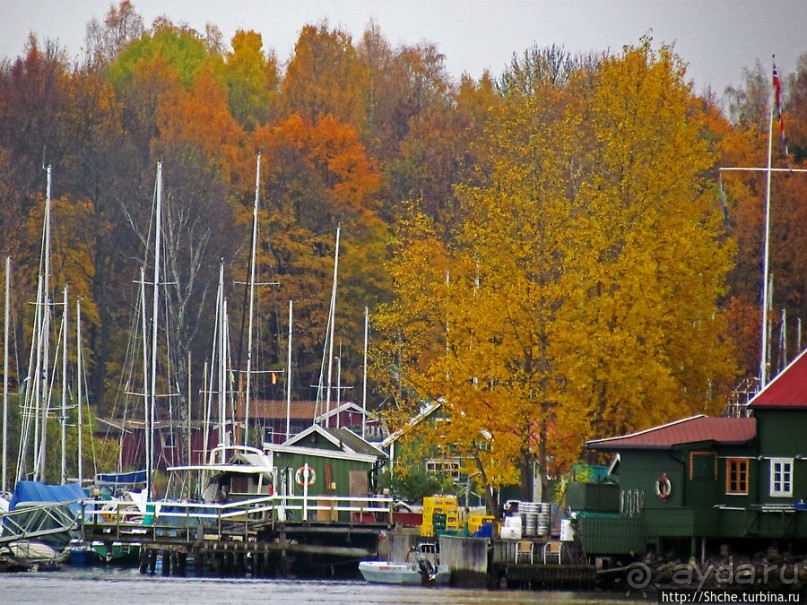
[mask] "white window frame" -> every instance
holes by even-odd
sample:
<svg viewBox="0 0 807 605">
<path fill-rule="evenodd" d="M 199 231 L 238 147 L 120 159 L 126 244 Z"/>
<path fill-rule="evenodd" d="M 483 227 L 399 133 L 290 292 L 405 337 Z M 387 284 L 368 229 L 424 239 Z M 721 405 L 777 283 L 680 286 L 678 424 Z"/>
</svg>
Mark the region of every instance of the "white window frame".
<svg viewBox="0 0 807 605">
<path fill-rule="evenodd" d="M 770 497 L 792 497 L 793 493 L 793 484 L 794 458 L 769 458 L 770 464 Z"/>
</svg>

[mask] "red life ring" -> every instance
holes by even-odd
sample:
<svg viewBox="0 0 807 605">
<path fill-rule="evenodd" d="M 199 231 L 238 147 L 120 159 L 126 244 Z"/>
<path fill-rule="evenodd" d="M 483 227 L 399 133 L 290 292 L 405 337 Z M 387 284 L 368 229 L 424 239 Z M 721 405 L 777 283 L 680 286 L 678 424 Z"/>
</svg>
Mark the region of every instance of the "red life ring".
<svg viewBox="0 0 807 605">
<path fill-rule="evenodd" d="M 310 487 L 313 486 L 316 480 L 316 474 L 313 468 L 306 464 L 297 469 L 295 476 L 296 483 L 301 487 L 306 486 Z"/>
<path fill-rule="evenodd" d="M 663 473 L 655 483 L 655 489 L 657 497 L 662 501 L 666 501 L 670 497 L 671 493 L 671 483 L 665 472 Z"/>
</svg>

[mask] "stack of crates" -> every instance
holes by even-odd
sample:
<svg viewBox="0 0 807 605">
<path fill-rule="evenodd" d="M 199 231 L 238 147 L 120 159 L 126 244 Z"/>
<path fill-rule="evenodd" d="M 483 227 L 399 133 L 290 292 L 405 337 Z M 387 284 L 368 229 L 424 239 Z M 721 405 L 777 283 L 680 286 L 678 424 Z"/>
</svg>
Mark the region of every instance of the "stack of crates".
<svg viewBox="0 0 807 605">
<path fill-rule="evenodd" d="M 422 536 L 436 536 L 450 534 L 456 534 L 460 527 L 459 510 L 457 504 L 456 496 L 450 495 L 446 496 L 439 496 L 425 497 L 423 500 L 423 507 L 421 533 Z"/>
<path fill-rule="evenodd" d="M 468 516 L 468 520 L 467 524 L 468 528 L 468 532 L 473 535 L 478 531 L 480 527 L 486 523 L 493 523 L 494 517 L 485 513 L 473 513 Z"/>
</svg>

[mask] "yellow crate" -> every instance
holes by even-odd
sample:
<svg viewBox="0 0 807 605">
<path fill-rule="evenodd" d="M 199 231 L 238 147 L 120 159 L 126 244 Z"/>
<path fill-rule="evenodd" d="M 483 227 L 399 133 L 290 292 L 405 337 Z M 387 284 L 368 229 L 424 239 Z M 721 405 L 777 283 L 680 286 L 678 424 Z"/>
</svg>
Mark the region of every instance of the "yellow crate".
<svg viewBox="0 0 807 605">
<path fill-rule="evenodd" d="M 468 520 L 468 531 L 472 534 L 479 530 L 480 527 L 486 523 L 492 523 L 494 520 L 494 516 L 476 513 L 469 515 Z"/>
<path fill-rule="evenodd" d="M 456 496 L 450 495 L 448 496 L 428 496 L 423 498 L 423 510 L 439 508 L 457 508 L 457 501 Z"/>
</svg>

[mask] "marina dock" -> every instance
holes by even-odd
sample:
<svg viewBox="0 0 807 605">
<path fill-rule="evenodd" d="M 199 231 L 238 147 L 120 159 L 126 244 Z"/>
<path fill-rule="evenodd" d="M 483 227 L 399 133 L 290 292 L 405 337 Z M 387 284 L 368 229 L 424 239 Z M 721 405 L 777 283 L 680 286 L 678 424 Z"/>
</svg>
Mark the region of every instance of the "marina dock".
<svg viewBox="0 0 807 605">
<path fill-rule="evenodd" d="M 394 522 L 390 498 L 330 498 L 326 501 L 299 497 L 268 496 L 229 504 L 205 504 L 185 502 L 151 502 L 145 516 L 133 511 L 130 503 L 113 504 L 96 501 L 85 501 L 81 527 L 83 541 L 90 543 L 103 543 L 110 551 L 113 545 L 137 545 L 140 549 L 140 572 L 184 575 L 191 567 L 196 575 L 275 577 L 338 577 L 354 573 L 357 561 L 378 557 L 380 539 Z"/>
<path fill-rule="evenodd" d="M 109 550 L 114 545 L 137 545 L 140 550 L 138 565 L 141 573 L 227 577 L 290 578 L 356 578 L 359 560 L 403 560 L 418 541 L 431 540 L 439 544 L 440 558 L 452 568 L 452 585 L 468 587 L 516 588 L 588 588 L 593 586 L 596 571 L 577 554 L 572 544 L 565 544 L 566 551 L 553 551 L 554 560 L 548 560 L 547 543 L 558 544 L 551 540 L 509 540 L 447 535 L 425 538 L 408 529 L 397 526 L 389 498 L 337 498 L 304 502 L 302 498 L 264 497 L 237 503 L 218 505 L 166 502 L 154 503 L 154 511 L 139 519 L 124 505 L 99 507 L 97 502 L 85 502 L 82 531 L 86 543 L 104 543 Z"/>
</svg>

